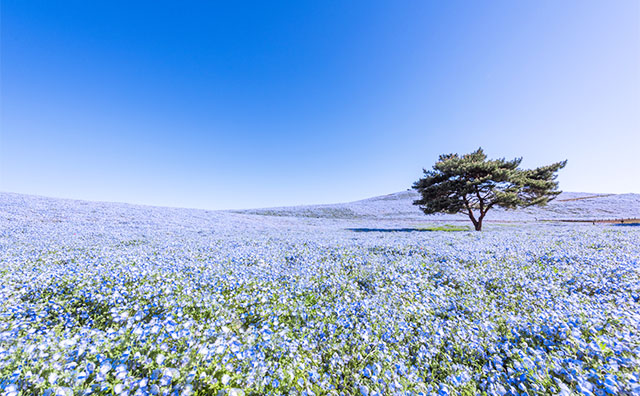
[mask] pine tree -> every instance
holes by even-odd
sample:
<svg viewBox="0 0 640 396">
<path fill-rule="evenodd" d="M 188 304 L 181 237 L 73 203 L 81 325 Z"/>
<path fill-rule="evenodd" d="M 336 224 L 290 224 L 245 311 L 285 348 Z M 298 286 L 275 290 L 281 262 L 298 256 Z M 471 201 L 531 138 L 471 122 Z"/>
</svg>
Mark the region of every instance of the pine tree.
<svg viewBox="0 0 640 396">
<path fill-rule="evenodd" d="M 518 158 L 508 161 L 504 159 L 489 160 L 480 147 L 477 151 L 460 156 L 456 154 L 441 155 L 431 170 L 423 169 L 424 177 L 414 183 L 413 188 L 419 192 L 422 197 L 413 203 L 419 206 L 425 214 L 444 213 L 454 214 L 461 213 L 469 215 L 476 231 L 482 230 L 482 222 L 489 210 L 495 206 L 510 209 L 535 205 L 545 205 L 559 194 L 556 172 L 566 165 L 567 160 L 530 170 L 518 168 L 523 158 Z"/>
</svg>

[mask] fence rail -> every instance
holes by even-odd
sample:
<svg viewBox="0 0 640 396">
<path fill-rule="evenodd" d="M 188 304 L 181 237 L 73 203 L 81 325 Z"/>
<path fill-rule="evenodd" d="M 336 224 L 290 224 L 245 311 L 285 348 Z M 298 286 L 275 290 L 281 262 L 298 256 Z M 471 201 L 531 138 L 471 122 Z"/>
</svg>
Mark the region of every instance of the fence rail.
<svg viewBox="0 0 640 396">
<path fill-rule="evenodd" d="M 588 222 L 595 223 L 599 223 L 622 224 L 636 224 L 640 223 L 640 218 L 615 218 L 613 219 L 551 219 L 547 220 L 545 219 L 540 221 L 561 222 L 571 222 L 590 223 Z"/>
</svg>

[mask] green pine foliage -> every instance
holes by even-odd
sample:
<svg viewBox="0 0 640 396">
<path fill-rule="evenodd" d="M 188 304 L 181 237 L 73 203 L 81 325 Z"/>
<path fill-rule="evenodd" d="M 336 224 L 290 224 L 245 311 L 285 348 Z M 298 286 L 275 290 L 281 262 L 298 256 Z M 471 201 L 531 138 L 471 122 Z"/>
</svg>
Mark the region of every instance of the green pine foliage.
<svg viewBox="0 0 640 396">
<path fill-rule="evenodd" d="M 492 207 L 500 207 L 508 209 L 546 204 L 560 193 L 555 173 L 566 165 L 567 160 L 534 169 L 518 169 L 523 158 L 518 158 L 508 161 L 504 159 L 489 160 L 481 148 L 466 155 L 451 154 L 441 155 L 431 171 L 424 169 L 424 177 L 414 183 L 413 187 L 422 197 L 413 203 L 419 205 L 425 214 L 444 213 L 454 214 L 461 213 L 468 215 L 477 231 L 481 231 L 483 218 Z"/>
</svg>

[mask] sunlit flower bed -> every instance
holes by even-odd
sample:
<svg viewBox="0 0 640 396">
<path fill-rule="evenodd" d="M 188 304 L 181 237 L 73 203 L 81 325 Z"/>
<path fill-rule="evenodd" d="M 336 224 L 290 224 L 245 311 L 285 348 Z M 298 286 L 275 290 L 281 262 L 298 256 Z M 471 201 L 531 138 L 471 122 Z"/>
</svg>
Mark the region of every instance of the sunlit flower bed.
<svg viewBox="0 0 640 396">
<path fill-rule="evenodd" d="M 640 394 L 640 231 L 637 227 L 533 225 L 487 226 L 484 232 L 409 232 L 405 227 L 393 232 L 363 229 L 379 225 L 343 221 L 288 219 L 222 213 L 108 206 L 82 207 L 78 203 L 18 202 L 12 197 L 0 220 L 0 392 L 3 396 L 104 394 L 133 395 L 286 395 L 401 395 L 438 394 L 447 395 L 586 394 Z"/>
</svg>

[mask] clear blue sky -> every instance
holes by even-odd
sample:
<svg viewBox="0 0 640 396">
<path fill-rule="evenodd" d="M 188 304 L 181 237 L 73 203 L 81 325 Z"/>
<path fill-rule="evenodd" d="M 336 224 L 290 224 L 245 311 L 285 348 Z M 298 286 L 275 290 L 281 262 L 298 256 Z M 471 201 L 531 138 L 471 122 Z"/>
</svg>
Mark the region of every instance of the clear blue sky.
<svg viewBox="0 0 640 396">
<path fill-rule="evenodd" d="M 84 199 L 219 209 L 349 201 L 407 189 L 443 153 L 467 153 L 481 145 L 490 157 L 524 157 L 523 167 L 533 167 L 564 159 L 570 161 L 559 177 L 562 190 L 594 192 L 640 192 L 640 1 L 391 1 L 243 2 L 45 1 L 3 0 L 1 12 L 1 76 L 0 191 Z"/>
</svg>

